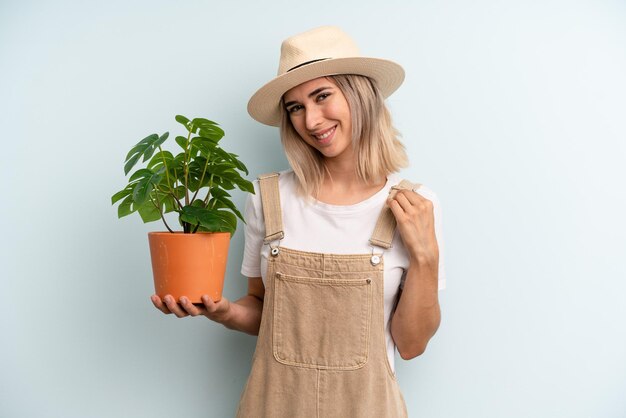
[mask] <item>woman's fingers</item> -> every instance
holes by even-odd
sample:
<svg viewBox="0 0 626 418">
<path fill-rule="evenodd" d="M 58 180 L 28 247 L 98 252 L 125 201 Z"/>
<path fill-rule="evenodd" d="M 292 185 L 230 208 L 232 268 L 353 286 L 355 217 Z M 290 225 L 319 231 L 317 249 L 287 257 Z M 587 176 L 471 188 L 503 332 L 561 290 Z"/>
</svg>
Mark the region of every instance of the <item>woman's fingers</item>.
<svg viewBox="0 0 626 418">
<path fill-rule="evenodd" d="M 190 301 L 187 297 L 184 296 L 180 298 L 180 304 L 187 313 L 191 316 L 196 316 L 201 315 L 205 313 L 204 309 L 199 308 Z"/>
<path fill-rule="evenodd" d="M 388 205 L 397 221 L 401 219 L 401 217 L 405 216 L 404 211 L 400 204 L 397 200 L 396 198 L 393 198 L 388 200 Z"/>
<path fill-rule="evenodd" d="M 171 295 L 167 295 L 164 297 L 164 301 L 168 309 L 179 318 L 181 318 L 185 317 L 189 315 L 177 302 Z"/>
<path fill-rule="evenodd" d="M 213 320 L 219 322 L 223 321 L 227 314 L 230 308 L 230 301 L 223 296 L 218 302 L 214 302 L 208 295 L 203 295 L 201 299 L 203 303 L 206 310 L 206 316 Z"/>
<path fill-rule="evenodd" d="M 404 191 L 401 190 L 396 193 L 394 197 L 389 199 L 389 206 L 397 221 L 401 222 L 415 215 L 415 210 L 411 201 L 405 194 Z"/>
<path fill-rule="evenodd" d="M 171 314 L 171 312 L 163 302 L 159 296 L 157 295 L 151 295 L 151 300 L 154 306 L 159 310 L 165 314 Z"/>
<path fill-rule="evenodd" d="M 428 209 L 429 204 L 432 203 L 427 199 L 415 192 L 407 190 L 401 190 L 396 194 L 394 199 L 398 202 L 404 211 L 411 215 L 418 211 Z"/>
<path fill-rule="evenodd" d="M 395 196 L 389 200 L 389 205 L 396 216 L 404 214 L 409 217 L 417 217 L 429 214 L 432 214 L 433 207 L 432 206 L 432 202 L 415 192 L 407 190 L 402 190 L 397 192 Z M 399 203 L 394 207 L 393 202 Z"/>
<path fill-rule="evenodd" d="M 394 197 L 389 199 L 388 204 L 397 222 L 398 229 L 406 247 L 414 258 L 418 258 L 425 255 L 431 257 L 435 251 L 436 241 L 434 231 L 434 221 L 433 206 L 432 202 L 415 192 L 408 190 L 401 190 L 396 193 Z"/>
<path fill-rule="evenodd" d="M 414 211 L 411 203 L 405 195 L 404 193 L 398 192 L 395 196 L 394 200 L 398 203 L 398 205 L 407 216 L 409 216 L 413 215 Z"/>
<path fill-rule="evenodd" d="M 207 295 L 203 295 L 201 299 L 207 311 L 207 314 L 210 316 L 214 315 L 214 314 L 219 312 L 219 302 L 215 302 Z M 223 297 L 222 300 L 224 299 Z"/>
<path fill-rule="evenodd" d="M 202 301 L 208 313 L 212 313 L 215 309 L 215 304 L 211 298 L 207 295 L 206 294 L 201 297 L 201 301 Z"/>
<path fill-rule="evenodd" d="M 225 318 L 230 308 L 230 303 L 224 296 L 218 302 L 214 302 L 208 295 L 203 295 L 201 299 L 203 304 L 193 304 L 188 297 L 182 296 L 178 302 L 170 295 L 165 295 L 162 300 L 158 295 L 153 295 L 151 299 L 155 307 L 165 314 L 173 314 L 180 318 L 191 316 L 197 316 L 202 315 L 206 316 L 210 319 L 219 322 Z"/>
</svg>

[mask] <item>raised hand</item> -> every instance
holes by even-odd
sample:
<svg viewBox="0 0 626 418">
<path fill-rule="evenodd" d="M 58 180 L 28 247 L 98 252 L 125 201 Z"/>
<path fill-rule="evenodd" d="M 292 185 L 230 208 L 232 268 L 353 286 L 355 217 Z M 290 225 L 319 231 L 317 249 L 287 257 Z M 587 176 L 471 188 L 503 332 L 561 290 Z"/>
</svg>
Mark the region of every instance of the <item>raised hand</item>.
<svg viewBox="0 0 626 418">
<path fill-rule="evenodd" d="M 420 263 L 433 263 L 437 265 L 439 257 L 439 249 L 437 243 L 435 232 L 435 226 L 433 208 L 433 203 L 416 192 L 409 190 L 399 190 L 394 197 L 388 200 L 388 204 L 397 222 L 397 227 L 401 237 L 409 253 L 410 259 Z"/>
</svg>

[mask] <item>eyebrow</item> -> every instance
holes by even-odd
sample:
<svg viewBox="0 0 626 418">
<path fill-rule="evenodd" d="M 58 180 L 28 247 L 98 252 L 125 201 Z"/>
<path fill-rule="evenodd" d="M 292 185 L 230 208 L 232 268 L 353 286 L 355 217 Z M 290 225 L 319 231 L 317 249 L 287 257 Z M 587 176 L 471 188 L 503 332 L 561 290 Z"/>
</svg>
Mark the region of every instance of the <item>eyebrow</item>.
<svg viewBox="0 0 626 418">
<path fill-rule="evenodd" d="M 309 98 L 314 96 L 321 92 L 322 91 L 327 89 L 331 89 L 331 86 L 325 86 L 318 88 L 313 91 L 310 93 L 308 95 Z M 284 104 L 285 107 L 290 107 L 288 106 L 298 103 L 295 101 L 291 101 Z"/>
</svg>

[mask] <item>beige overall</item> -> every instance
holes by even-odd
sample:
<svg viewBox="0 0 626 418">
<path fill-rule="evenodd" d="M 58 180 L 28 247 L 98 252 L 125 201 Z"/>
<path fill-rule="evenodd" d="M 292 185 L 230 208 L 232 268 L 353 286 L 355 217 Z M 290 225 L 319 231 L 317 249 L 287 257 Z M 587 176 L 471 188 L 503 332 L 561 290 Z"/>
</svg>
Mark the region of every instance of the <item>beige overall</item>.
<svg viewBox="0 0 626 418">
<path fill-rule="evenodd" d="M 237 417 L 248 418 L 358 418 L 392 418 L 407 417 L 406 406 L 397 382 L 388 361 L 384 328 L 384 266 L 382 254 L 341 255 L 304 252 L 272 245 L 283 237 L 282 218 L 278 188 L 278 173 L 259 177 L 266 229 L 265 243 L 271 247 L 266 278 L 266 288 L 261 323 L 251 372 L 241 397 Z M 384 248 L 390 248 L 396 225 L 392 212 L 384 206 L 369 243 Z M 404 181 L 392 189 L 392 193 L 401 188 L 411 189 L 417 185 Z"/>
</svg>

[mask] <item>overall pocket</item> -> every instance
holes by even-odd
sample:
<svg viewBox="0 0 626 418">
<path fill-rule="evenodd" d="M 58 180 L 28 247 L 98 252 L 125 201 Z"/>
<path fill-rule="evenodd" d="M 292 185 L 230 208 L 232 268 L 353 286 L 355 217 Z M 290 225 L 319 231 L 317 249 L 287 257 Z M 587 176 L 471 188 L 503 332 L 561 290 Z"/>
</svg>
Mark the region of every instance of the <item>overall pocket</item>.
<svg viewBox="0 0 626 418">
<path fill-rule="evenodd" d="M 296 366 L 335 370 L 346 370 L 357 369 L 364 366 L 368 359 L 371 321 L 372 287 L 371 278 L 343 279 L 330 279 L 301 277 L 276 273 L 275 278 L 273 335 L 273 350 L 275 359 L 284 364 Z"/>
</svg>

